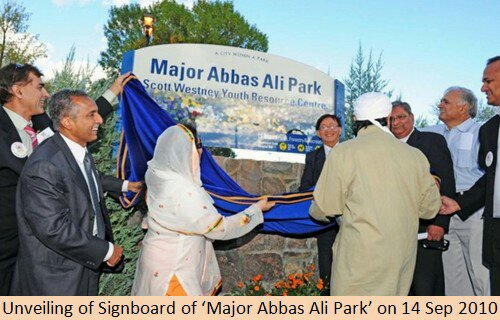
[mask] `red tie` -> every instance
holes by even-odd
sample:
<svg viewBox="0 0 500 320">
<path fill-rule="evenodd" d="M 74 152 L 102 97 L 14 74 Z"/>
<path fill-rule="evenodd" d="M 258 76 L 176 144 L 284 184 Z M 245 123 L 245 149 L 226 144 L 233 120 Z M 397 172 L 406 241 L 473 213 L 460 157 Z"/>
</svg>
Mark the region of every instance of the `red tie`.
<svg viewBox="0 0 500 320">
<path fill-rule="evenodd" d="M 30 137 L 31 138 L 31 142 L 33 150 L 37 147 L 38 144 L 37 135 L 34 129 L 28 124 L 24 129 Z"/>
</svg>

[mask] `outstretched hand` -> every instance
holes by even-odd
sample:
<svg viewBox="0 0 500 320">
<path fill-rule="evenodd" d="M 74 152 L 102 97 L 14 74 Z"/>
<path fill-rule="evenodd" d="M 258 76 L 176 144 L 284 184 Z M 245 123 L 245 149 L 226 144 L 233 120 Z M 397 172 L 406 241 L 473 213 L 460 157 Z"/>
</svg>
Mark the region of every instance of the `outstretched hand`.
<svg viewBox="0 0 500 320">
<path fill-rule="evenodd" d="M 462 210 L 461 209 L 457 202 L 454 200 L 450 198 L 445 196 L 441 196 L 441 198 L 442 204 L 440 209 L 439 214 L 444 215 L 450 215 L 460 210 Z"/>
<path fill-rule="evenodd" d="M 106 263 L 109 267 L 113 267 L 118 264 L 118 263 L 121 259 L 123 255 L 123 248 L 120 246 L 116 244 L 113 244 L 114 249 L 113 252 L 112 256 L 106 261 Z"/>
<path fill-rule="evenodd" d="M 117 77 L 117 78 L 113 84 L 109 89 L 110 90 L 117 96 L 122 93 L 124 86 L 132 76 L 131 73 L 132 72 L 128 72 L 124 74 Z"/>
<path fill-rule="evenodd" d="M 274 207 L 275 203 L 274 201 L 269 202 L 267 197 L 264 198 L 257 202 L 257 204 L 261 210 L 262 212 L 267 211 Z"/>
<path fill-rule="evenodd" d="M 142 188 L 144 182 L 140 181 L 135 182 L 129 181 L 127 190 L 136 193 L 140 192 Z"/>
</svg>

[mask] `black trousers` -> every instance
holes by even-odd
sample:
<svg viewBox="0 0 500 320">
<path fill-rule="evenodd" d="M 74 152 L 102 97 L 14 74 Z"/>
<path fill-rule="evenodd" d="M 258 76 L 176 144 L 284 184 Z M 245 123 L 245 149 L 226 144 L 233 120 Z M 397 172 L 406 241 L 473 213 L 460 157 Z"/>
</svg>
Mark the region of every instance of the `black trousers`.
<svg viewBox="0 0 500 320">
<path fill-rule="evenodd" d="M 318 261 L 319 277 L 322 279 L 326 289 L 325 291 L 325 295 L 329 295 L 329 291 L 332 268 L 332 247 L 339 229 L 338 225 L 333 227 L 317 235 Z"/>
<path fill-rule="evenodd" d="M 500 296 L 500 219 L 498 218 L 491 219 L 492 229 L 493 231 L 490 239 L 493 241 L 492 248 L 493 260 L 492 258 L 493 265 L 489 269 L 490 273 L 491 295 L 494 296 Z"/>
<path fill-rule="evenodd" d="M 413 296 L 444 296 L 445 294 L 443 265 L 442 258 L 442 251 L 434 249 L 427 249 L 422 247 L 418 243 L 416 264 L 412 283 L 409 294 Z"/>
</svg>

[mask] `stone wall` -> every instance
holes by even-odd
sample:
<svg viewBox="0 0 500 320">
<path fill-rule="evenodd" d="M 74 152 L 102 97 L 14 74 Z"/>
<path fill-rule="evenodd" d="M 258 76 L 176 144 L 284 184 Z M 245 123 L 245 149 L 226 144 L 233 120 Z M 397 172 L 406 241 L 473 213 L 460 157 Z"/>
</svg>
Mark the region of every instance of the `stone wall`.
<svg viewBox="0 0 500 320">
<path fill-rule="evenodd" d="M 294 238 L 271 234 L 261 234 L 257 232 L 253 232 L 241 238 L 230 241 L 221 241 L 214 243 L 223 279 L 222 294 L 230 291 L 238 281 L 245 281 L 258 274 L 262 274 L 264 286 L 270 287 L 277 281 L 283 279 L 286 275 L 300 271 L 304 271 L 307 265 L 313 264 L 317 265 L 316 244 L 316 238 Z M 298 190 L 304 164 L 245 160 L 238 160 L 221 157 L 214 157 L 218 163 L 238 184 L 248 192 L 254 194 L 279 194 Z"/>
</svg>

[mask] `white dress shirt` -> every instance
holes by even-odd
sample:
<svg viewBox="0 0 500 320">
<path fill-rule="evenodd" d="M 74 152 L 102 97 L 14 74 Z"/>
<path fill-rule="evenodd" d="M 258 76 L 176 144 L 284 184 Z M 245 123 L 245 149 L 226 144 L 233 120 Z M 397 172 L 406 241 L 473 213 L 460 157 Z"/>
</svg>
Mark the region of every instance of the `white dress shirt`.
<svg viewBox="0 0 500 320">
<path fill-rule="evenodd" d="M 15 112 L 4 106 L 3 107 L 4 109 L 7 114 L 13 123 L 21 139 L 23 145 L 24 145 L 26 152 L 27 150 L 26 155 L 29 156 L 33 152 L 31 136 L 30 138 L 29 134 L 23 129 L 28 125 L 32 125 L 31 121 L 28 121 L 25 119 L 20 115 Z"/>
<path fill-rule="evenodd" d="M 76 161 L 85 179 L 88 187 L 89 180 L 86 174 L 84 164 L 84 158 L 86 154 L 87 150 L 85 147 L 83 147 L 77 143 L 61 134 L 61 136 L 68 146 Z M 107 261 L 112 256 L 114 249 L 113 244 L 108 242 L 109 248 L 107 253 L 103 261 Z M 97 234 L 97 219 L 94 219 L 93 230 L 93 235 L 96 236 Z M 96 186 L 96 190 L 99 190 L 96 177 L 94 175 L 93 179 Z M 92 196 L 90 201 L 93 201 Z M 89 188 L 89 193 L 91 192 Z"/>
</svg>

